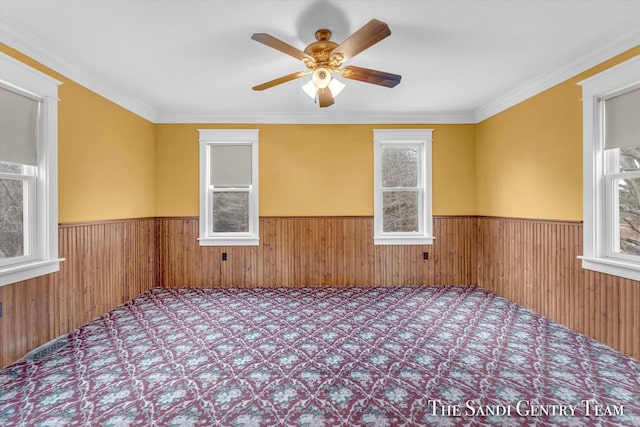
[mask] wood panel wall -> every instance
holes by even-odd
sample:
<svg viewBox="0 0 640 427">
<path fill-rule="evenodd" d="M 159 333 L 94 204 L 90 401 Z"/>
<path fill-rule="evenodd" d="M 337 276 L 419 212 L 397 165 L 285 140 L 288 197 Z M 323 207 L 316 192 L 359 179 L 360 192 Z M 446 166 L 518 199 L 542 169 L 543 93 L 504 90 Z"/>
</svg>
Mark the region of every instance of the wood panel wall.
<svg viewBox="0 0 640 427">
<path fill-rule="evenodd" d="M 434 217 L 435 244 L 427 246 L 374 246 L 372 241 L 373 233 L 373 217 L 261 217 L 260 222 L 260 245 L 255 247 L 200 247 L 197 240 L 199 223 L 198 218 L 157 218 L 158 262 L 157 283 L 162 286 L 336 286 L 363 285 L 384 285 L 473 284 L 477 283 L 476 244 L 476 217 Z M 423 260 L 423 252 L 429 252 L 429 260 Z M 227 253 L 227 261 L 221 261 L 223 251 Z"/>
<path fill-rule="evenodd" d="M 634 281 L 583 269 L 577 256 L 582 254 L 582 224 L 577 222 L 561 222 L 499 218 L 478 218 L 478 285 L 505 297 L 635 358 L 640 360 L 640 282 Z"/>
<path fill-rule="evenodd" d="M 36 347 L 83 324 L 155 286 L 313 286 L 382 285 L 440 285 L 477 284 L 640 360 L 640 283 L 582 269 L 578 257 L 582 252 L 582 223 L 479 217 L 434 217 L 435 244 L 430 246 L 374 246 L 371 239 L 373 222 L 371 217 L 260 218 L 261 245 L 254 247 L 199 247 L 198 242 L 198 218 L 183 218 L 153 218 L 64 225 L 59 226 L 60 256 L 65 258 L 60 272 L 0 288 L 3 316 L 0 320 L 0 367 L 9 364 Z M 221 261 L 221 252 L 228 252 L 228 261 Z M 429 252 L 429 261 L 421 259 L 424 251 Z"/>
<path fill-rule="evenodd" d="M 18 359 L 31 350 L 61 335 L 70 331 L 153 287 L 155 278 L 155 218 L 59 225 L 59 256 L 65 259 L 59 272 L 6 286 L 0 287 L 0 298 L 3 308 L 3 315 L 0 319 L 0 366 L 4 366 Z"/>
</svg>

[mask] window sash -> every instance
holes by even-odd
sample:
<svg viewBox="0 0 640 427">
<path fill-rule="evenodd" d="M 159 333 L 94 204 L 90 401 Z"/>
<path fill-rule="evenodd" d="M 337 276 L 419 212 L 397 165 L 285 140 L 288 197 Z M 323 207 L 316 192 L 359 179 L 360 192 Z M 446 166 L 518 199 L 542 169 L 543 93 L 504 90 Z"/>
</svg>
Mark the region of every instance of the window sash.
<svg viewBox="0 0 640 427">
<path fill-rule="evenodd" d="M 222 165 L 214 157 L 215 151 L 226 154 L 245 155 L 252 157 L 251 143 L 235 142 L 213 142 L 207 144 L 207 169 L 210 182 L 209 186 L 206 219 L 206 233 L 205 237 L 215 238 L 220 237 L 229 237 L 233 238 L 246 237 L 252 237 L 254 226 L 252 219 L 252 185 L 232 184 L 230 183 L 236 179 L 254 181 L 253 173 L 252 169 L 253 159 L 234 159 L 233 163 L 237 166 L 242 165 L 244 170 L 240 175 L 236 174 L 233 170 L 227 170 L 221 173 L 215 169 L 216 165 Z M 228 231 L 214 231 L 214 217 L 213 219 L 214 201 L 213 194 L 221 192 L 247 192 L 249 196 L 247 210 L 249 214 L 248 223 L 248 231 L 244 232 Z M 234 150 L 233 147 L 249 147 L 250 151 L 240 150 Z M 250 170 L 245 170 L 248 163 Z"/>
<path fill-rule="evenodd" d="M 252 186 L 244 187 L 221 187 L 210 186 L 209 191 L 209 208 L 207 221 L 209 222 L 208 227 L 208 237 L 249 237 L 253 236 L 254 230 L 253 223 L 251 220 L 251 210 Z M 246 208 L 248 217 L 247 226 L 247 231 L 238 232 L 236 231 L 214 231 L 214 219 L 213 215 L 214 207 L 214 193 L 245 193 L 248 195 Z"/>
<path fill-rule="evenodd" d="M 387 142 L 382 142 L 379 148 L 381 156 L 386 148 L 401 149 L 416 149 L 418 154 L 415 165 L 416 181 L 415 186 L 389 187 L 383 185 L 384 179 L 384 159 L 381 159 L 380 170 L 381 178 L 381 186 L 380 190 L 382 205 L 382 225 L 380 232 L 380 236 L 409 236 L 422 235 L 424 232 L 424 226 L 423 191 L 424 187 L 423 170 L 423 143 Z M 396 192 L 406 192 L 417 193 L 417 207 L 415 220 L 418 226 L 416 231 L 402 231 L 398 230 L 390 231 L 385 231 L 385 227 L 386 219 L 384 213 L 387 207 L 385 203 L 385 193 L 394 193 Z"/>
<path fill-rule="evenodd" d="M 394 187 L 388 188 L 381 188 L 382 212 L 382 228 L 380 231 L 380 236 L 420 236 L 424 234 L 424 207 L 423 196 L 424 192 L 422 187 L 415 187 L 411 188 L 401 187 Z M 401 192 L 411 193 L 415 193 L 417 197 L 416 203 L 417 207 L 416 216 L 416 221 L 418 226 L 416 231 L 401 231 L 397 230 L 391 231 L 385 231 L 385 225 L 386 219 L 385 214 L 387 206 L 385 203 L 385 199 L 384 195 L 387 193 L 403 193 Z"/>
<path fill-rule="evenodd" d="M 38 207 L 36 201 L 36 192 L 37 184 L 36 175 L 0 173 L 0 179 L 20 181 L 23 183 L 22 195 L 23 201 L 22 229 L 23 239 L 23 248 L 22 255 L 5 258 L 0 258 L 0 266 L 3 267 L 16 265 L 37 260 L 39 255 L 37 243 L 37 239 L 38 233 L 37 229 Z"/>
<path fill-rule="evenodd" d="M 383 143 L 380 144 L 380 150 L 381 162 L 380 166 L 381 182 L 381 186 L 383 189 L 390 188 L 416 188 L 418 189 L 423 187 L 422 164 L 423 153 L 422 152 L 423 148 L 421 143 Z M 385 157 L 384 152 L 388 149 L 393 149 L 393 151 L 408 150 L 415 150 L 417 153 L 417 157 L 414 164 L 411 165 L 415 167 L 415 185 L 395 186 L 385 185 L 385 181 L 390 179 L 389 177 L 385 177 Z"/>
<path fill-rule="evenodd" d="M 605 184 L 605 256 L 609 258 L 631 261 L 640 263 L 640 256 L 621 252 L 620 247 L 621 230 L 620 226 L 619 191 L 618 183 L 620 180 L 633 179 L 640 179 L 640 171 L 638 172 L 630 172 L 605 174 L 604 178 Z"/>
</svg>

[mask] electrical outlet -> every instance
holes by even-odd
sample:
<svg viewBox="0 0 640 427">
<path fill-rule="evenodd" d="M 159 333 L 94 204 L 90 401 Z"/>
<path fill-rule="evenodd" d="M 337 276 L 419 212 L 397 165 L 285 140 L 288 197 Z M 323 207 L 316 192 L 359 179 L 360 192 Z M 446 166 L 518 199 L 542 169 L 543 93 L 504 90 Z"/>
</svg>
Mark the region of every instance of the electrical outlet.
<svg viewBox="0 0 640 427">
<path fill-rule="evenodd" d="M 429 253 L 427 252 L 423 252 L 423 258 L 424 260 L 428 260 L 429 258 Z"/>
<path fill-rule="evenodd" d="M 227 254 L 228 253 L 224 252 L 222 254 L 222 261 L 226 261 L 227 259 Z"/>
</svg>

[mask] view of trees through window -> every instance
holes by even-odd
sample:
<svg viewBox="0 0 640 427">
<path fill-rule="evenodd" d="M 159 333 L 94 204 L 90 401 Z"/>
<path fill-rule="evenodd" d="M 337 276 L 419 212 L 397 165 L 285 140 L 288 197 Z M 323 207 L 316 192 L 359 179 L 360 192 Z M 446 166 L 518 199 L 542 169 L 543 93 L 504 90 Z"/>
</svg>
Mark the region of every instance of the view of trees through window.
<svg viewBox="0 0 640 427">
<path fill-rule="evenodd" d="M 21 256 L 24 254 L 24 215 L 23 209 L 24 203 L 24 187 L 22 179 L 13 179 L 5 178 L 13 174 L 21 174 L 24 166 L 5 162 L 0 162 L 0 171 L 5 177 L 0 178 L 0 259 Z"/>
<path fill-rule="evenodd" d="M 619 211 L 620 241 L 620 252 L 635 255 L 640 255 L 640 178 L 627 178 L 618 181 Z M 620 148 L 619 159 L 619 164 L 620 172 L 635 172 L 640 171 L 640 147 Z"/>
<path fill-rule="evenodd" d="M 383 205 L 383 232 L 419 232 L 419 190 L 418 186 L 420 149 L 416 146 L 403 146 L 393 147 L 387 146 L 382 148 L 382 179 L 383 195 L 382 199 Z"/>
<path fill-rule="evenodd" d="M 214 232 L 249 232 L 249 192 L 214 192 L 212 196 L 212 225 L 211 230 Z"/>
</svg>

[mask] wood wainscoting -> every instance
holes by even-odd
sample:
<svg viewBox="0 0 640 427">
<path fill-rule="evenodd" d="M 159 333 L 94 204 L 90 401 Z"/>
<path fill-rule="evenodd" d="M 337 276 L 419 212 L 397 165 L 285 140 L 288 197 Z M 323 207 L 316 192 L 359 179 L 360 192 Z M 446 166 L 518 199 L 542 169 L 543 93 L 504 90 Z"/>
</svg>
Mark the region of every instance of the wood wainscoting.
<svg viewBox="0 0 640 427">
<path fill-rule="evenodd" d="M 477 219 L 473 217 L 451 217 L 434 217 L 434 232 L 437 237 L 434 245 L 414 246 L 373 246 L 373 217 L 260 217 L 260 245 L 253 247 L 199 247 L 198 242 L 199 221 L 197 217 L 157 218 L 158 268 L 157 283 L 162 286 L 287 286 L 436 285 L 475 284 L 477 280 L 476 249 Z M 423 260 L 423 252 L 429 252 L 429 260 Z M 227 253 L 227 261 L 221 261 L 223 252 Z"/>
<path fill-rule="evenodd" d="M 199 247 L 198 240 L 198 217 L 136 219 L 60 225 L 59 230 L 60 256 L 65 258 L 60 272 L 0 288 L 3 315 L 0 319 L 0 367 L 13 362 L 29 351 L 81 325 L 155 286 L 337 286 L 360 285 L 478 285 L 516 302 L 635 358 L 640 359 L 640 283 L 582 269 L 578 257 L 582 252 L 582 223 L 465 216 L 434 217 L 435 244 L 427 246 L 373 246 L 372 217 L 264 217 L 260 219 L 260 245 L 255 247 Z M 223 251 L 227 253 L 228 261 L 221 261 Z M 423 252 L 429 252 L 429 260 L 423 260 Z"/>
<path fill-rule="evenodd" d="M 640 282 L 582 269 L 581 262 L 577 257 L 582 254 L 583 226 L 578 222 L 561 222 L 505 218 L 479 217 L 478 222 L 478 285 L 518 303 L 560 323 L 640 360 Z"/>
<path fill-rule="evenodd" d="M 69 332 L 153 287 L 155 276 L 155 218 L 136 219 L 59 225 L 59 256 L 65 259 L 59 272 L 0 287 L 0 298 L 4 313 L 0 319 L 0 367 L 15 361 L 31 350 L 61 335 Z"/>
</svg>

